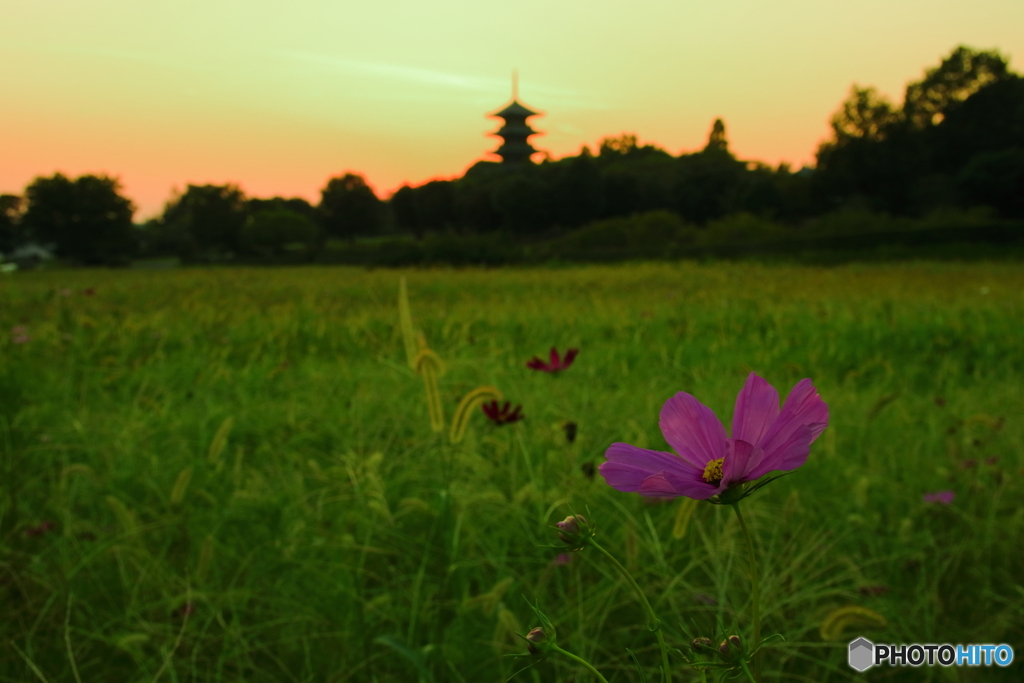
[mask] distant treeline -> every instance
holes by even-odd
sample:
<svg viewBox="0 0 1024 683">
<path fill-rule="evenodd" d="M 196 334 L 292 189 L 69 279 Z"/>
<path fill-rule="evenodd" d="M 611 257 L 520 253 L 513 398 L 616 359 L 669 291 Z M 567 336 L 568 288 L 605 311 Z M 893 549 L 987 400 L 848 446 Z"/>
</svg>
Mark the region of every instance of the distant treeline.
<svg viewBox="0 0 1024 683">
<path fill-rule="evenodd" d="M 584 147 L 577 156 L 519 166 L 480 161 L 461 178 L 402 187 L 387 201 L 380 200 L 359 175 L 349 173 L 329 180 L 316 207 L 302 199 L 247 199 L 235 185 L 190 186 L 169 201 L 162 216 L 138 227 L 132 224 L 132 206 L 113 179 L 97 176 L 37 178 L 21 196 L 0 196 L 0 253 L 30 241 L 55 246 L 60 256 L 85 263 L 119 263 L 140 256 L 174 255 L 189 263 L 242 258 L 262 260 L 359 260 L 358 254 L 378 254 L 368 262 L 431 260 L 428 242 L 474 253 L 474 243 L 505 254 L 539 253 L 577 242 L 577 252 L 635 255 L 621 243 L 657 237 L 643 225 L 672 223 L 672 240 L 684 253 L 771 242 L 811 243 L 854 215 L 875 222 L 859 229 L 874 236 L 899 232 L 926 234 L 928 229 L 967 241 L 1001 239 L 1007 228 L 989 229 L 999 221 L 1024 221 L 1024 78 L 1010 71 L 999 52 L 960 47 L 906 88 L 903 104 L 896 106 L 869 87 L 854 86 L 831 120 L 832 136 L 818 149 L 816 167 L 797 170 L 737 159 L 729 149 L 724 122 L 716 119 L 703 150 L 676 156 L 627 134 L 603 140 L 595 153 Z M 356 239 L 403 234 L 411 237 L 358 245 Z M 951 222 L 934 216 L 962 216 Z"/>
</svg>

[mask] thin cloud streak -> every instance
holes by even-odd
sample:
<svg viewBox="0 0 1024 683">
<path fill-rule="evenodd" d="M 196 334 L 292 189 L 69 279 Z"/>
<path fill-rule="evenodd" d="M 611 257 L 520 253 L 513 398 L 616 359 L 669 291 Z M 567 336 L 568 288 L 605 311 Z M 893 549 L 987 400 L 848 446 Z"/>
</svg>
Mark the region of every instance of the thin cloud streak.
<svg viewBox="0 0 1024 683">
<path fill-rule="evenodd" d="M 502 79 L 453 73 L 410 66 L 347 59 L 328 55 L 289 51 L 278 54 L 305 63 L 358 75 L 382 77 L 432 87 L 444 87 L 469 93 L 485 94 L 499 98 L 510 90 L 511 82 Z M 528 89 L 531 96 L 556 104 L 559 108 L 606 109 L 608 105 L 588 98 L 577 91 L 563 88 L 530 84 Z M 419 99 L 407 96 L 400 99 Z"/>
</svg>

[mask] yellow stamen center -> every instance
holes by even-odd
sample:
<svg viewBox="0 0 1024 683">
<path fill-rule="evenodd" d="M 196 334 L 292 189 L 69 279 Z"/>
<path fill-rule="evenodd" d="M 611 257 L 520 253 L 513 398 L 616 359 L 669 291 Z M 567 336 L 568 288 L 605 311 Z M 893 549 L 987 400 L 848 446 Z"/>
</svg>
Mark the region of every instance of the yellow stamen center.
<svg viewBox="0 0 1024 683">
<path fill-rule="evenodd" d="M 703 480 L 711 484 L 716 485 L 720 483 L 723 477 L 723 468 L 724 458 L 709 461 L 706 466 L 702 476 Z"/>
</svg>

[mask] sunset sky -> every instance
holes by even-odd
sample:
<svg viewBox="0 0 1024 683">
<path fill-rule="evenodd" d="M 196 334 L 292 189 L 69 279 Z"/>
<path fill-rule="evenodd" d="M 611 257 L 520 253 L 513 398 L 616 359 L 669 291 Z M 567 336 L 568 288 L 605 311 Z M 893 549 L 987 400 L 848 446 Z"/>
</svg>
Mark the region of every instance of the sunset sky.
<svg viewBox="0 0 1024 683">
<path fill-rule="evenodd" d="M 959 44 L 1002 51 L 1015 71 L 1024 72 L 1024 3 L 1019 0 L 862 0 L 856 3 L 815 0 L 633 1 L 583 0 L 293 1 L 0 0 L 0 193 L 19 193 L 38 175 L 100 173 L 118 176 L 142 219 L 158 214 L 176 186 L 234 182 L 252 196 L 301 196 L 315 202 L 328 177 L 348 171 L 361 173 L 383 198 L 403 184 L 458 176 L 497 147 L 497 121 L 484 117 L 510 100 L 510 72 L 519 69 L 521 101 L 545 114 L 530 121 L 545 134 L 531 140 L 557 158 L 626 131 L 675 154 L 702 148 L 714 117 L 724 117 L 732 150 L 742 159 L 812 164 L 816 147 L 828 134 L 828 120 L 853 84 L 874 85 L 899 103 L 906 81 L 915 80 Z"/>
</svg>

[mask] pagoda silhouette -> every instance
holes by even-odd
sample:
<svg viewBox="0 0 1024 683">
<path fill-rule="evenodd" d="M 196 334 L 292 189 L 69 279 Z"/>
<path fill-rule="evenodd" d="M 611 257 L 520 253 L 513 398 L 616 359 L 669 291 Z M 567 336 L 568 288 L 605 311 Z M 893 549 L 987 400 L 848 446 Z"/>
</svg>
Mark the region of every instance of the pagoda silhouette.
<svg viewBox="0 0 1024 683">
<path fill-rule="evenodd" d="M 501 157 L 504 164 L 511 165 L 524 165 L 530 163 L 530 157 L 538 151 L 527 141 L 530 136 L 538 134 L 527 122 L 528 117 L 539 115 L 541 113 L 529 109 L 518 101 L 518 78 L 517 73 L 513 71 L 512 101 L 499 111 L 487 115 L 504 119 L 504 125 L 492 135 L 502 137 L 503 143 L 493 153 Z"/>
</svg>

